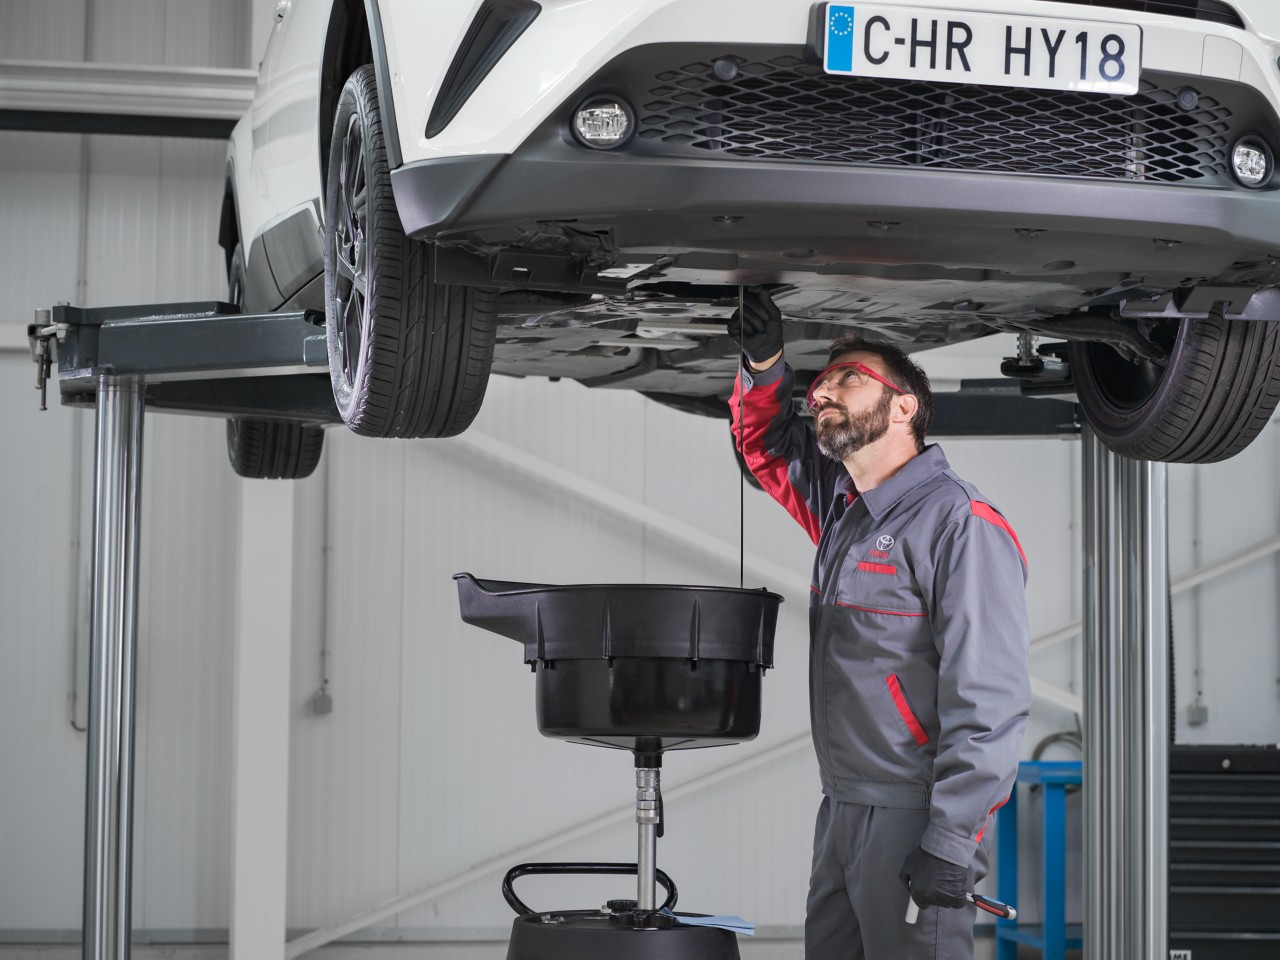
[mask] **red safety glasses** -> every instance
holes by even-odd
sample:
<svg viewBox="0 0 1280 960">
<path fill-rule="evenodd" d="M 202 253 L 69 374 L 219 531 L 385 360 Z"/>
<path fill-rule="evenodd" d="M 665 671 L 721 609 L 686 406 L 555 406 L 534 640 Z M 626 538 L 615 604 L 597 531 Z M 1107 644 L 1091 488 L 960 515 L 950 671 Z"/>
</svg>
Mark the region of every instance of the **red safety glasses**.
<svg viewBox="0 0 1280 960">
<path fill-rule="evenodd" d="M 827 381 L 834 371 L 845 370 L 835 380 L 829 389 L 841 389 L 861 386 L 869 377 L 903 395 L 907 392 L 862 363 L 855 361 L 832 364 L 816 377 L 807 392 L 806 399 L 808 408 L 813 409 L 816 405 L 814 398 L 815 391 Z"/>
</svg>

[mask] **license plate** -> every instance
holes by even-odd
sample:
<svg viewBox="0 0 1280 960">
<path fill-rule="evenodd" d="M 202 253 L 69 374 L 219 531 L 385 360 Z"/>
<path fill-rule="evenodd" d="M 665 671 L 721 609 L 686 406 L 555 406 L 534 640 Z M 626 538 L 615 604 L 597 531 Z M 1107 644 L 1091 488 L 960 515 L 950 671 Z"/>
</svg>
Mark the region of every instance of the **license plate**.
<svg viewBox="0 0 1280 960">
<path fill-rule="evenodd" d="M 824 71 L 831 74 L 1132 95 L 1138 90 L 1141 64 L 1142 31 L 1135 25 L 1078 20 L 855 3 L 828 3 L 825 13 Z"/>
</svg>

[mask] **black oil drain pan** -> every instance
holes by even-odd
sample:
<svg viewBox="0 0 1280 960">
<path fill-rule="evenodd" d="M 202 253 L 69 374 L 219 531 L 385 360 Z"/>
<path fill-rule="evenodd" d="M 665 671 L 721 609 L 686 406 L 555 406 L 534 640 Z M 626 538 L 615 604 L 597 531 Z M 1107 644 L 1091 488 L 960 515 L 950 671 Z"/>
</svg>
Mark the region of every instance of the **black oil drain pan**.
<svg viewBox="0 0 1280 960">
<path fill-rule="evenodd" d="M 537 722 L 545 736 L 650 753 L 752 740 L 759 733 L 762 674 L 772 666 L 773 642 L 780 596 L 769 591 L 707 586 L 632 584 L 553 585 L 477 579 L 469 573 L 456 574 L 462 620 L 520 642 L 537 676 Z"/>
</svg>

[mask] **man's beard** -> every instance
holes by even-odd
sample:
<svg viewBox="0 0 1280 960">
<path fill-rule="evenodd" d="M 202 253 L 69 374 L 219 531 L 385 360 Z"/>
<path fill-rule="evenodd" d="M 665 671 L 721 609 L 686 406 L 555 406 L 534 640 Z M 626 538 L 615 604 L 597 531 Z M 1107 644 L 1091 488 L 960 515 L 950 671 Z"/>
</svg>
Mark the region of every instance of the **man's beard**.
<svg viewBox="0 0 1280 960">
<path fill-rule="evenodd" d="M 842 462 L 854 453 L 882 438 L 887 433 L 890 423 L 890 409 L 893 397 L 886 389 L 881 399 L 873 408 L 852 415 L 847 408 L 834 402 L 826 404 L 817 411 L 816 416 L 820 417 L 823 410 L 834 407 L 838 412 L 825 420 L 817 420 L 815 427 L 818 446 L 823 454 L 834 460 Z"/>
</svg>

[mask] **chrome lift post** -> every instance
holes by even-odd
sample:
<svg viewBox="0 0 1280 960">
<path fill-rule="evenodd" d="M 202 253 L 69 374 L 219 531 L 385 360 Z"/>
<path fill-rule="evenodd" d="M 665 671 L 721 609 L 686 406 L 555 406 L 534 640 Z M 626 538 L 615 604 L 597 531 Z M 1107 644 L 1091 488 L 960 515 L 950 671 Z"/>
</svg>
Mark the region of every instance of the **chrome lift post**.
<svg viewBox="0 0 1280 960">
<path fill-rule="evenodd" d="M 232 305 L 214 301 L 81 309 L 63 303 L 37 313 L 27 331 L 43 410 L 49 384 L 56 384 L 63 405 L 96 409 L 96 486 L 86 796 L 82 956 L 87 960 L 129 960 L 131 945 L 131 920 L 135 698 L 141 470 L 144 410 L 295 420 L 313 425 L 337 421 L 328 379 L 323 316 L 309 311 L 245 316 Z"/>
<path fill-rule="evenodd" d="M 1092 960 L 1117 960 L 1168 956 L 1168 799 L 1167 795 L 1169 738 L 1168 661 L 1167 466 L 1125 459 L 1107 450 L 1090 430 L 1083 432 L 1085 734 L 1084 753 L 1085 955 Z"/>
<path fill-rule="evenodd" d="M 143 386 L 140 379 L 105 376 L 99 377 L 96 404 L 95 520 L 87 766 L 83 929 L 84 960 L 127 960 L 131 949 L 132 832 L 141 469 L 144 410 Z"/>
</svg>

